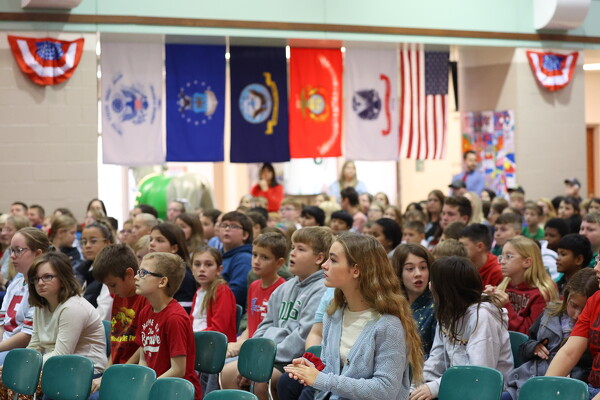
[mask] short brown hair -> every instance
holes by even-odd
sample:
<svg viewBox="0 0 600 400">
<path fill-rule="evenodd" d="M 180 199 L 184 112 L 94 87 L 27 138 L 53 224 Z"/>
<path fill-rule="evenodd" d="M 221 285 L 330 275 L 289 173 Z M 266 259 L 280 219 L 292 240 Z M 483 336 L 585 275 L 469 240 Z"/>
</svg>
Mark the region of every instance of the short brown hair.
<svg viewBox="0 0 600 400">
<path fill-rule="evenodd" d="M 138 269 L 138 264 L 137 259 L 132 249 L 127 244 L 112 244 L 102 249 L 95 258 L 92 272 L 94 277 L 97 281 L 102 282 L 110 275 L 123 279 L 125 276 L 127 268 L 131 268 L 135 273 Z"/>
<path fill-rule="evenodd" d="M 268 249 L 277 259 L 282 258 L 287 258 L 289 251 L 290 244 L 286 236 L 280 231 L 276 232 L 269 232 L 263 233 L 256 238 L 253 243 L 253 246 L 264 248 Z"/>
<path fill-rule="evenodd" d="M 160 252 L 155 252 L 145 255 L 142 261 L 147 261 L 154 260 L 155 272 L 162 275 L 168 279 L 168 283 L 165 289 L 165 294 L 171 298 L 179 289 L 185 275 L 186 265 L 182 258 L 175 254 Z"/>
<path fill-rule="evenodd" d="M 520 234 L 522 225 L 522 216 L 515 213 L 505 213 L 500 215 L 496 221 L 494 225 L 511 225 L 518 234 Z"/>
<path fill-rule="evenodd" d="M 252 243 L 253 239 L 253 223 L 251 219 L 245 214 L 241 212 L 237 211 L 232 211 L 223 215 L 221 219 L 221 224 L 226 221 L 233 221 L 238 222 L 241 224 L 243 231 L 247 233 L 248 235 L 247 239 L 244 242 L 244 244 L 248 244 Z"/>
<path fill-rule="evenodd" d="M 292 236 L 292 243 L 301 243 L 310 246 L 315 254 L 323 253 L 324 257 L 324 263 L 328 258 L 328 254 L 331 246 L 334 240 L 334 237 L 330 228 L 326 227 L 304 227 L 294 232 Z"/>
<path fill-rule="evenodd" d="M 66 301 L 73 296 L 80 295 L 81 291 L 81 287 L 74 275 L 73 270 L 69 258 L 61 252 L 48 252 L 37 257 L 33 262 L 28 272 L 29 304 L 34 307 L 49 307 L 48 301 L 39 295 L 33 282 L 41 265 L 47 263 L 51 266 L 55 273 L 61 284 L 61 288 L 58 295 L 58 300 L 59 304 Z"/>
<path fill-rule="evenodd" d="M 435 246 L 432 251 L 432 256 L 436 259 L 443 257 L 455 256 L 468 258 L 468 254 L 466 249 L 462 243 L 455 239 L 446 239 Z"/>
</svg>

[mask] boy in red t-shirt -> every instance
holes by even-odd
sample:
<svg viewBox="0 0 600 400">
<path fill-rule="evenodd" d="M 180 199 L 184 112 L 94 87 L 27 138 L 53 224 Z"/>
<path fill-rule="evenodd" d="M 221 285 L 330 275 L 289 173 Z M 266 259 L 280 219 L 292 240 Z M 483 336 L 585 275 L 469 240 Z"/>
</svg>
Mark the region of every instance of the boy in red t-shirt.
<svg viewBox="0 0 600 400">
<path fill-rule="evenodd" d="M 184 277 L 186 265 L 178 255 L 168 253 L 156 252 L 145 255 L 135 278 L 136 293 L 146 298 L 149 304 L 142 310 L 139 316 L 139 325 L 134 343 L 141 347 L 138 351 L 140 365 L 147 366 L 155 371 L 158 378 L 171 377 L 183 378 L 191 382 L 195 388 L 195 400 L 202 399 L 202 393 L 198 376 L 194 370 L 195 362 L 195 341 L 189 317 L 183 307 L 172 297 L 179 288 Z"/>
<path fill-rule="evenodd" d="M 285 236 L 279 232 L 269 232 L 260 235 L 253 241 L 252 258 L 252 270 L 260 279 L 253 281 L 249 288 L 247 306 L 248 326 L 238 338 L 236 342 L 228 343 L 227 357 L 232 357 L 237 356 L 244 341 L 251 338 L 266 314 L 268 301 L 273 291 L 286 281 L 278 275 L 278 271 L 284 263 L 289 251 L 289 243 Z"/>
<path fill-rule="evenodd" d="M 93 274 L 95 279 L 107 286 L 113 299 L 111 314 L 111 326 L 110 339 L 111 355 L 106 368 L 114 364 L 125 364 L 131 359 L 132 364 L 138 362 L 137 356 L 133 357 L 139 347 L 135 342 L 135 338 L 138 327 L 138 318 L 142 309 L 148 304 L 146 298 L 136 294 L 134 278 L 138 270 L 138 264 L 136 256 L 130 247 L 124 244 L 115 244 L 106 247 L 100 251 L 94 262 Z M 92 393 L 100 389 L 101 377 L 93 380 Z"/>
</svg>

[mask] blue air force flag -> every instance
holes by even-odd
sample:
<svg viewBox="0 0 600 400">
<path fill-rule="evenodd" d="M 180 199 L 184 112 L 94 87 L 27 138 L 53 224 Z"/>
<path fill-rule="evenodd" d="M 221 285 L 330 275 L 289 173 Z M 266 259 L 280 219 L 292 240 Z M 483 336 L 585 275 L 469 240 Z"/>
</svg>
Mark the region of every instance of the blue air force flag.
<svg viewBox="0 0 600 400">
<path fill-rule="evenodd" d="M 256 162 L 281 162 L 290 160 L 289 151 L 286 60 L 284 48 L 254 47 L 231 47 L 231 57 L 230 61 L 231 81 L 231 162 L 251 163 Z"/>
<path fill-rule="evenodd" d="M 161 108 L 162 90 L 162 44 L 102 41 L 101 65 L 102 77 L 101 83 L 102 103 L 102 127 L 103 163 L 132 166 L 161 164 L 165 161 L 162 140 L 162 112 Z"/>
<path fill-rule="evenodd" d="M 191 45 L 169 44 L 166 48 L 166 69 L 167 161 L 193 162 L 198 161 L 224 161 L 224 120 L 225 98 L 225 46 Z"/>
</svg>

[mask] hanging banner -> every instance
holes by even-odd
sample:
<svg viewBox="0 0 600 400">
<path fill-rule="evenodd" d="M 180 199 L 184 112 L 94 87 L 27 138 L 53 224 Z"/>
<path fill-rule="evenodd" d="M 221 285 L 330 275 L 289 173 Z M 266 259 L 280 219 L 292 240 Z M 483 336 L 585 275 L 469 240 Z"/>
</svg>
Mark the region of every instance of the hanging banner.
<svg viewBox="0 0 600 400">
<path fill-rule="evenodd" d="M 342 52 L 338 49 L 322 49 L 292 48 L 290 54 L 290 102 L 289 106 L 290 130 L 289 136 L 290 144 L 290 154 L 292 158 L 306 158 L 337 157 L 341 156 L 341 134 L 342 122 L 341 118 L 342 96 Z"/>
<path fill-rule="evenodd" d="M 162 87 L 162 44 L 110 42 L 102 41 L 101 55 L 102 125 L 103 163 L 133 166 L 162 164 L 165 160 L 162 142 L 162 124 L 161 109 Z"/>
<path fill-rule="evenodd" d="M 231 94 L 231 141 L 230 158 L 231 162 L 247 163 L 258 162 L 282 162 L 290 160 L 288 129 L 287 78 L 285 48 L 257 47 L 234 47 L 230 48 Z"/>
<path fill-rule="evenodd" d="M 569 54 L 561 54 L 550 52 L 546 52 L 526 51 L 529 64 L 539 84 L 551 91 L 556 91 L 561 89 L 568 85 L 572 78 L 577 62 L 578 56 L 578 52 L 574 52 Z"/>
<path fill-rule="evenodd" d="M 345 158 L 353 160 L 398 160 L 398 94 L 397 85 L 398 79 L 397 52 L 393 50 L 374 50 L 347 48 L 346 53 L 346 71 L 345 76 L 347 89 L 345 109 L 346 143 L 346 151 Z"/>
<path fill-rule="evenodd" d="M 42 86 L 53 85 L 66 81 L 72 76 L 80 61 L 82 55 L 84 42 L 83 37 L 74 41 L 64 41 L 51 38 L 30 38 L 8 35 L 8 39 L 11 50 L 20 69 L 35 83 Z"/>
<path fill-rule="evenodd" d="M 166 105 L 167 131 L 166 137 L 167 153 L 166 160 L 182 162 L 212 162 L 224 160 L 224 120 L 225 98 L 225 46 L 216 46 L 167 44 L 166 49 Z"/>
<path fill-rule="evenodd" d="M 461 114 L 462 126 L 462 153 L 471 150 L 476 153 L 483 172 L 485 176 L 485 187 L 494 190 L 497 195 L 506 195 L 508 188 L 516 187 L 515 130 L 514 111 L 493 111 L 471 112 Z"/>
<path fill-rule="evenodd" d="M 426 159 L 445 159 L 448 104 L 449 52 L 424 52 L 422 44 L 408 44 L 401 47 L 400 54 L 400 158 L 425 160 Z"/>
</svg>

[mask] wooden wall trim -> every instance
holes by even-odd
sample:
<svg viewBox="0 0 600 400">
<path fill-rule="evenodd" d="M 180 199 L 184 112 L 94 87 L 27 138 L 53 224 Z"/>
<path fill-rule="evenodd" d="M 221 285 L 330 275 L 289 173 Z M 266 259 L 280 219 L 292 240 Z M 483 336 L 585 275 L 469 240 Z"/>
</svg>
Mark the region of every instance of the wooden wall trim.
<svg viewBox="0 0 600 400">
<path fill-rule="evenodd" d="M 581 36 L 552 33 L 523 33 L 437 29 L 374 26 L 331 24 L 297 23 L 293 22 L 247 21 L 210 19 L 156 17 L 129 16 L 123 15 L 92 15 L 48 13 L 6 13 L 0 13 L 0 21 L 29 22 L 49 22 L 68 23 L 134 25 L 169 26 L 215 28 L 247 29 L 260 30 L 311 31 L 390 35 L 468 38 L 481 39 L 496 39 L 526 41 L 546 41 L 576 43 L 587 43 L 600 44 L 600 37 Z"/>
</svg>

